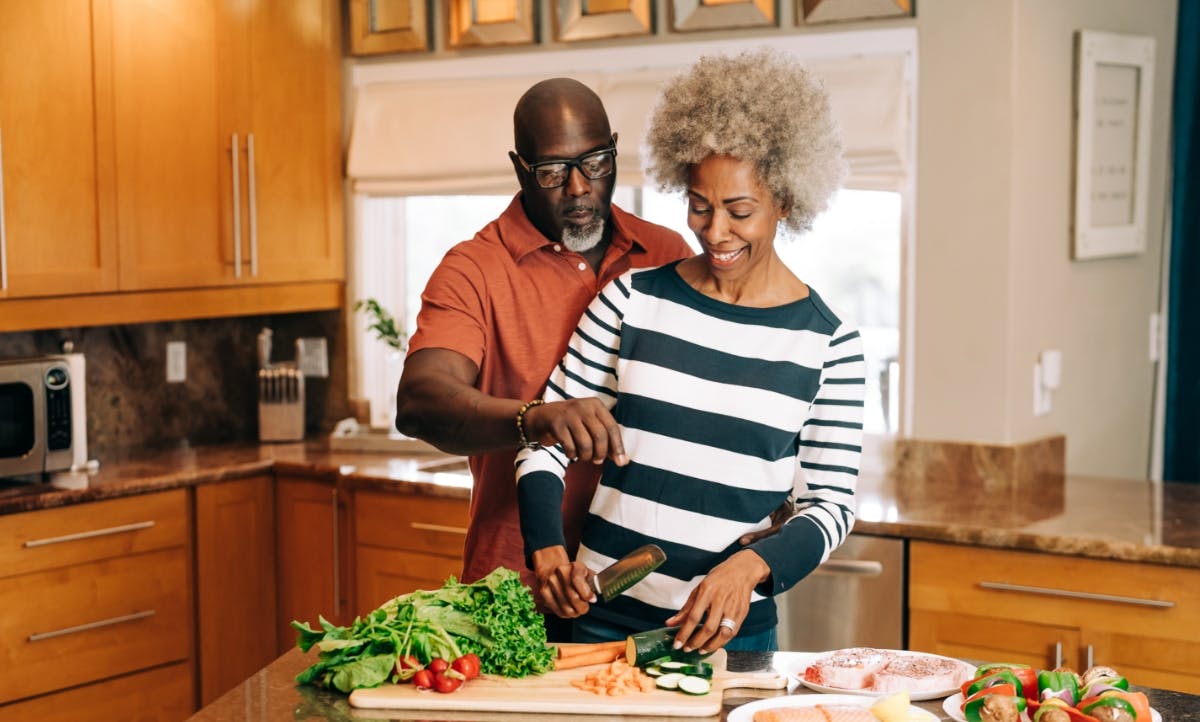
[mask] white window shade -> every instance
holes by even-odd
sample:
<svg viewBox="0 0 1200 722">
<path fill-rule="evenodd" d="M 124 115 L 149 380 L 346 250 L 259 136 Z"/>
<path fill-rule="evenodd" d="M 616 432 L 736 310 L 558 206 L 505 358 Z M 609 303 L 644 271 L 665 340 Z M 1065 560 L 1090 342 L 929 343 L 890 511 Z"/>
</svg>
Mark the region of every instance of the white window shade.
<svg viewBox="0 0 1200 722">
<path fill-rule="evenodd" d="M 405 79 L 361 83 L 356 86 L 347 171 L 357 193 L 409 195 L 516 192 L 517 184 L 507 153 L 513 146 L 512 111 L 519 96 L 535 82 L 553 75 L 569 75 L 594 88 L 604 101 L 613 130 L 619 134 L 619 183 L 637 185 L 643 182 L 639 149 L 662 82 L 691 62 L 687 53 L 671 52 L 670 62 L 651 67 L 603 72 L 561 72 L 493 77 Z M 913 84 L 910 53 L 875 54 L 846 57 L 815 56 L 804 61 L 825 83 L 843 138 L 850 171 L 847 186 L 869 189 L 898 189 L 909 169 Z"/>
</svg>

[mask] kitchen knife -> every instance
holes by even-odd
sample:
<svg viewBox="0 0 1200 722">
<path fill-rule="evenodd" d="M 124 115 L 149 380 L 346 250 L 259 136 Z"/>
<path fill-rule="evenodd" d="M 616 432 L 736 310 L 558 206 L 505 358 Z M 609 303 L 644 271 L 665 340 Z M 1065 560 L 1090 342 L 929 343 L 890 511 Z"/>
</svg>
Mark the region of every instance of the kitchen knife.
<svg viewBox="0 0 1200 722">
<path fill-rule="evenodd" d="M 601 571 L 593 578 L 595 589 L 606 602 L 611 601 L 643 579 L 660 566 L 666 559 L 666 553 L 655 544 L 648 544 L 634 550 Z"/>
</svg>

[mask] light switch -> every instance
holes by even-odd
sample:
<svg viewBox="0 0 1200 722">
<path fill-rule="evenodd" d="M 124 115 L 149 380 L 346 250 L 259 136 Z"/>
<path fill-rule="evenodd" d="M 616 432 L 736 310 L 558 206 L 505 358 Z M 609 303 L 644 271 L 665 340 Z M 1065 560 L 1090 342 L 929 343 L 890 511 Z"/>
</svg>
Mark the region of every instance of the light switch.
<svg viewBox="0 0 1200 722">
<path fill-rule="evenodd" d="M 180 383 L 186 381 L 186 341 L 171 341 L 166 344 L 166 382 L 171 383 Z"/>
</svg>

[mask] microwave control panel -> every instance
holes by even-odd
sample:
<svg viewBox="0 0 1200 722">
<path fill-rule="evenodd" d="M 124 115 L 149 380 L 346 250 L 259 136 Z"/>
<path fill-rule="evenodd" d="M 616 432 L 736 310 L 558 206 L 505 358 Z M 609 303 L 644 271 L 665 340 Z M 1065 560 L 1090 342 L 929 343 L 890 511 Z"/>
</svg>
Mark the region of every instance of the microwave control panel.
<svg viewBox="0 0 1200 722">
<path fill-rule="evenodd" d="M 70 375 L 65 365 L 54 365 L 45 371 L 46 403 L 47 447 L 49 451 L 71 449 L 72 420 L 71 415 L 71 394 Z"/>
</svg>

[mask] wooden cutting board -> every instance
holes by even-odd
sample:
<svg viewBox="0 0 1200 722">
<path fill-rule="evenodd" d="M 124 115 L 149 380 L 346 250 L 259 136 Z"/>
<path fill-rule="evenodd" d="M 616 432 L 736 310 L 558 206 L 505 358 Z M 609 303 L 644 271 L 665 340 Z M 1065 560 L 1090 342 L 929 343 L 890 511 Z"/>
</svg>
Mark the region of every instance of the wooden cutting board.
<svg viewBox="0 0 1200 722">
<path fill-rule="evenodd" d="M 714 665 L 713 689 L 708 695 L 694 696 L 675 691 L 656 689 L 647 693 L 632 692 L 616 697 L 601 696 L 574 688 L 570 683 L 606 665 L 550 672 L 540 676 L 514 679 L 486 675 L 466 683 L 457 691 L 447 694 L 418 690 L 410 684 L 386 685 L 372 689 L 354 690 L 349 697 L 350 705 L 357 708 L 441 711 L 485 711 L 498 712 L 706 717 L 720 714 L 724 689 L 734 688 L 783 689 L 787 686 L 787 679 L 775 671 L 741 673 L 728 671 L 726 650 L 719 650 L 706 660 Z"/>
</svg>

